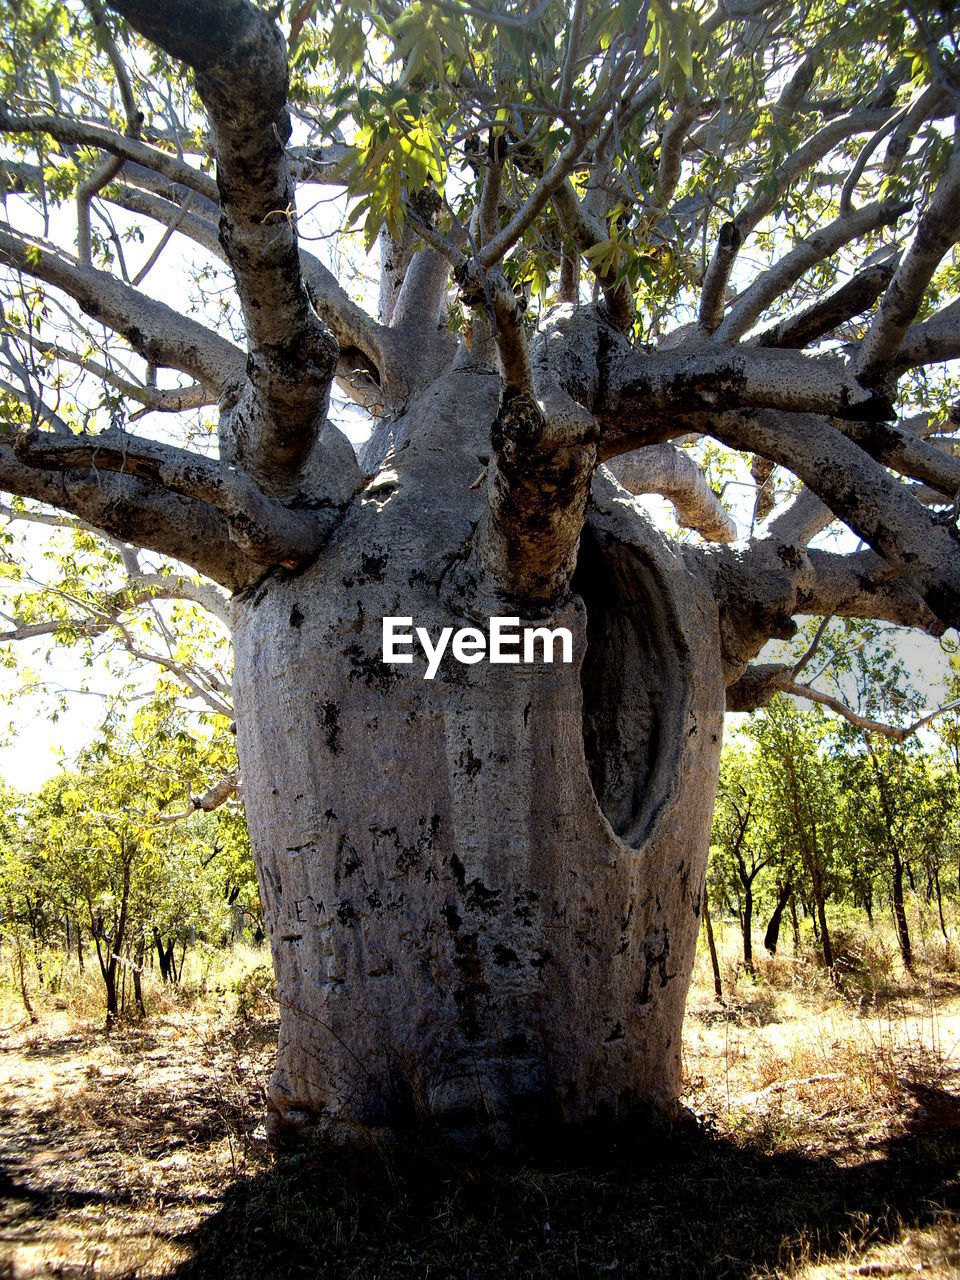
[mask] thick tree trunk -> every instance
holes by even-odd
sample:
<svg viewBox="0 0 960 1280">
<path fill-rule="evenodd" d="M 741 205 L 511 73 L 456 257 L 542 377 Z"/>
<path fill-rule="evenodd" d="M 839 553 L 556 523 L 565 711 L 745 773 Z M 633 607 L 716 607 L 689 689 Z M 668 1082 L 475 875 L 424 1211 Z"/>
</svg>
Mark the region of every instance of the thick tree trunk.
<svg viewBox="0 0 960 1280">
<path fill-rule="evenodd" d="M 598 477 L 573 594 L 545 621 L 574 633 L 574 663 L 468 666 L 445 658 L 434 680 L 424 680 L 425 662 L 393 667 L 382 663 L 382 617 L 408 616 L 431 633 L 519 613 L 509 601 L 479 598 L 466 551 L 485 499 L 475 483 L 497 409 L 497 378 L 463 369 L 433 388 L 396 428 L 392 453 L 315 564 L 298 574 L 272 574 L 238 602 L 235 691 L 247 813 L 278 980 L 282 1029 L 270 1096 L 275 1133 L 316 1119 L 326 1135 L 352 1142 L 371 1129 L 435 1124 L 470 1138 L 486 1126 L 497 1139 L 541 1125 L 623 1115 L 643 1106 L 672 1111 L 677 1097 L 682 1014 L 696 946 L 724 704 L 715 604 L 681 550 L 644 529 L 622 491 Z"/>
</svg>

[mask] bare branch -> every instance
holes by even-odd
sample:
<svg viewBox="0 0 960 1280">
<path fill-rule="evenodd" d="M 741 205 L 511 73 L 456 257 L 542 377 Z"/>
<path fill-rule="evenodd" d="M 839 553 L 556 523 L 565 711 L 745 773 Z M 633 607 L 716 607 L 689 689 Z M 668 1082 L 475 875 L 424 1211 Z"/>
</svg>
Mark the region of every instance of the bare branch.
<svg viewBox="0 0 960 1280">
<path fill-rule="evenodd" d="M 88 315 L 123 335 L 134 349 L 153 365 L 183 370 L 219 395 L 244 377 L 244 354 L 226 340 L 171 308 L 124 284 L 108 273 L 85 267 L 58 251 L 36 245 L 5 228 L 0 228 L 0 262 L 61 289 L 76 301 Z"/>
<path fill-rule="evenodd" d="M 918 223 L 914 238 L 885 294 L 878 312 L 860 347 L 857 364 L 857 376 L 863 385 L 872 385 L 880 381 L 893 363 L 908 329 L 919 309 L 933 274 L 943 257 L 960 235 L 960 146 L 955 146 L 945 172 Z"/>
<path fill-rule="evenodd" d="M 960 299 L 948 305 L 922 323 L 912 325 L 907 329 L 893 365 L 893 371 L 898 375 L 912 367 L 960 358 Z"/>
<path fill-rule="evenodd" d="M 220 237 L 234 272 L 250 350 L 247 370 L 257 399 L 236 416 L 238 456 L 261 486 L 282 496 L 311 453 L 326 413 L 328 394 L 338 360 L 337 340 L 312 308 L 304 281 L 297 240 L 294 190 L 285 151 L 291 128 L 286 105 L 288 75 L 283 37 L 269 17 L 246 0 L 170 0 L 159 9 L 151 0 L 111 0 L 111 6 L 145 37 L 194 68 L 199 94 L 210 118 L 222 215 Z"/>
<path fill-rule="evenodd" d="M 558 110 L 563 111 L 569 107 L 582 35 L 584 12 L 584 0 L 575 0 L 573 11 L 571 17 L 558 98 Z"/>
<path fill-rule="evenodd" d="M 129 475 L 104 473 L 88 470 L 57 473 L 39 470 L 20 463 L 9 445 L 0 444 L 0 490 L 40 501 L 73 514 L 97 529 L 159 552 L 190 565 L 233 592 L 248 584 L 263 571 L 252 563 L 232 540 L 226 516 L 212 505 L 161 489 Z"/>
<path fill-rule="evenodd" d="M 158 813 L 155 820 L 162 823 L 174 823 L 184 820 L 199 811 L 212 812 L 238 793 L 240 785 L 239 772 L 235 771 L 220 779 L 199 796 L 189 795 L 190 807 L 186 810 L 174 813 Z"/>
<path fill-rule="evenodd" d="M 832 120 L 787 157 L 754 198 L 721 233 L 721 239 L 704 280 L 704 290 L 707 306 L 702 299 L 700 310 L 702 328 L 709 334 L 720 322 L 727 285 L 739 248 L 750 233 L 775 207 L 799 176 L 821 160 L 843 141 L 859 133 L 873 132 L 887 122 L 895 113 L 889 110 L 861 110 Z"/>
<path fill-rule="evenodd" d="M 951 703 L 941 707 L 907 726 L 899 727 L 862 715 L 839 698 L 795 680 L 793 667 L 774 664 L 757 664 L 748 668 L 741 679 L 727 690 L 727 709 L 738 711 L 751 710 L 768 705 L 776 693 L 783 693 L 825 706 L 858 729 L 901 743 L 905 741 L 938 716 L 957 709 L 960 703 Z"/>
<path fill-rule="evenodd" d="M 867 311 L 889 284 L 896 270 L 896 260 L 892 258 L 855 274 L 850 280 L 804 309 L 788 317 L 756 336 L 755 341 L 759 346 L 802 348 L 831 333 L 848 320 Z"/>
<path fill-rule="evenodd" d="M 632 494 L 659 493 L 673 504 L 679 525 L 698 531 L 705 539 L 717 542 L 732 542 L 737 536 L 736 524 L 708 484 L 701 470 L 687 454 L 671 445 L 654 445 L 611 459 L 606 465 L 618 482 Z"/>
<path fill-rule="evenodd" d="M 960 494 L 960 459 L 893 423 L 847 422 L 838 421 L 837 426 L 848 438 L 855 441 L 873 457 L 898 471 L 904 476 L 921 481 L 952 500 Z"/>
<path fill-rule="evenodd" d="M 696 115 L 696 108 L 694 98 L 686 92 L 671 114 L 664 127 L 661 139 L 661 151 L 658 169 L 657 185 L 662 203 L 666 207 L 672 198 L 680 178 L 683 142 Z"/>
<path fill-rule="evenodd" d="M 131 422 L 147 411 L 181 412 L 216 403 L 216 398 L 210 394 L 202 384 L 196 383 L 182 387 L 162 389 L 134 382 L 101 362 L 81 355 L 71 350 L 32 336 L 29 343 L 35 351 L 52 357 L 59 361 L 74 365 L 97 378 L 124 396 L 140 403 L 144 408 L 131 415 Z M 19 336 L 15 330 L 8 330 L 13 337 Z"/>
<path fill-rule="evenodd" d="M 172 182 L 192 189 L 214 203 L 218 203 L 218 191 L 214 180 L 172 154 L 102 125 L 87 121 L 53 115 L 27 116 L 10 113 L 4 103 L 0 102 L 0 133 L 43 133 L 64 144 L 98 148 L 126 161 L 131 161 L 161 175 Z"/>
<path fill-rule="evenodd" d="M 799 243 L 793 250 L 757 277 L 753 283 L 739 298 L 713 335 L 715 342 L 735 342 L 746 332 L 766 308 L 796 282 L 808 270 L 833 254 L 844 245 L 870 232 L 893 223 L 910 207 L 910 202 L 897 201 L 871 204 L 836 220 Z"/>
<path fill-rule="evenodd" d="M 494 333 L 499 355 L 505 391 L 522 395 L 527 401 L 534 401 L 533 379 L 529 350 L 523 328 L 523 307 L 501 271 L 482 272 L 476 263 L 465 258 L 454 273 L 465 305 L 475 308 L 486 308 L 494 322 Z"/>
<path fill-rule="evenodd" d="M 64 472 L 88 468 L 134 476 L 183 496 L 205 502 L 223 512 L 228 519 L 232 536 L 251 558 L 265 564 L 302 562 L 317 552 L 336 514 L 294 510 L 264 495 L 243 473 L 226 469 L 219 463 L 198 454 L 112 430 L 93 436 L 77 435 L 65 438 L 31 430 L 20 433 L 14 448 L 19 460 L 29 466 Z"/>
<path fill-rule="evenodd" d="M 609 239 L 609 233 L 604 223 L 587 213 L 569 181 L 565 179 L 553 194 L 553 203 L 562 226 L 571 239 L 579 255 L 588 254 L 591 249 Z M 592 267 L 604 292 L 605 306 L 605 317 L 620 333 L 629 333 L 632 329 L 635 313 L 634 300 L 627 281 L 616 281 L 616 272 L 611 272 L 610 267 Z"/>
<path fill-rule="evenodd" d="M 834 520 L 833 513 L 811 489 L 805 487 L 789 504 L 774 512 L 758 531 L 757 537 L 767 537 L 776 543 L 795 548 L 803 548 L 820 532 Z"/>
<path fill-rule="evenodd" d="M 888 401 L 851 381 L 845 362 L 833 357 L 810 358 L 790 350 L 746 347 L 637 353 L 625 344 L 609 351 L 601 393 L 592 408 L 602 426 L 601 457 L 606 458 L 701 427 L 695 416 L 724 404 L 821 413 L 840 418 L 878 419 L 892 416 Z M 777 454 L 746 444 L 748 450 L 776 459 Z"/>
<path fill-rule="evenodd" d="M 134 213 L 151 218 L 167 228 L 175 230 L 201 246 L 216 258 L 225 261 L 225 254 L 219 240 L 219 231 L 215 222 L 190 212 L 187 201 L 174 202 L 125 183 L 119 183 L 106 186 L 102 195 L 111 203 Z"/>
<path fill-rule="evenodd" d="M 716 247 L 704 277 L 699 308 L 699 327 L 704 334 L 713 334 L 721 322 L 725 306 L 728 283 L 733 264 L 742 242 L 742 235 L 736 223 L 729 220 L 721 226 Z"/>
<path fill-rule="evenodd" d="M 949 626 L 960 622 L 960 547 L 946 526 L 929 515 L 903 489 L 901 485 L 864 451 L 821 419 L 810 415 L 763 412 L 721 414 L 710 422 L 709 432 L 732 447 L 757 452 L 790 468 L 854 531 L 903 574 L 921 594 L 933 613 Z"/>
</svg>

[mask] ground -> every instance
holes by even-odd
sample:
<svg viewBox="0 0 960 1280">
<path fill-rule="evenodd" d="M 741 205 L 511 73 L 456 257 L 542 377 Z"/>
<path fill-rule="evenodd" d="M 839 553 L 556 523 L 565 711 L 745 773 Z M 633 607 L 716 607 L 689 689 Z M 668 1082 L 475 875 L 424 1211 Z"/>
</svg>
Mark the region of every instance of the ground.
<svg viewBox="0 0 960 1280">
<path fill-rule="evenodd" d="M 763 962 L 756 980 L 726 963 L 726 1004 L 719 1005 L 700 961 L 685 1031 L 686 1115 L 674 1132 L 623 1131 L 510 1161 L 494 1153 L 458 1159 L 422 1141 L 415 1157 L 393 1150 L 272 1156 L 263 1137 L 263 1098 L 277 1029 L 264 969 L 237 978 L 265 958 L 243 951 L 219 977 L 207 971 L 180 995 L 154 994 L 151 1017 L 107 1036 L 100 1030 L 92 983 L 83 1001 L 49 994 L 34 999 L 39 1020 L 32 1025 L 7 991 L 0 1027 L 0 1277 L 138 1277 L 340 1277 L 387 1278 L 779 1276 L 808 1280 L 849 1276 L 960 1276 L 960 982 L 943 966 L 913 981 L 852 974 L 837 995 L 807 954 Z"/>
</svg>

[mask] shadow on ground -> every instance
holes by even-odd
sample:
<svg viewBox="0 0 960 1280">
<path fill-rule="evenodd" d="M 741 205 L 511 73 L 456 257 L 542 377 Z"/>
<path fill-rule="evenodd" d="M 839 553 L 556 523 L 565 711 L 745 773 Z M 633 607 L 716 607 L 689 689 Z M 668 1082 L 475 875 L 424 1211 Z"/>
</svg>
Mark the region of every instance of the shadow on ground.
<svg viewBox="0 0 960 1280">
<path fill-rule="evenodd" d="M 302 1276 L 478 1280 L 489 1277 L 734 1277 L 781 1274 L 809 1260 L 843 1259 L 909 1231 L 922 1230 L 960 1211 L 960 1104 L 953 1095 L 927 1088 L 913 1102 L 905 1131 L 871 1149 L 844 1156 L 764 1154 L 692 1125 L 680 1135 L 645 1133 L 607 1143 L 603 1157 L 580 1149 L 507 1165 L 501 1156 L 454 1160 L 422 1152 L 416 1158 L 385 1152 L 303 1154 L 281 1160 L 269 1171 L 231 1186 L 222 1207 L 185 1240 L 195 1254 L 177 1277 L 239 1280 Z M 960 1275 L 960 1254 L 945 1259 L 940 1275 Z"/>
</svg>

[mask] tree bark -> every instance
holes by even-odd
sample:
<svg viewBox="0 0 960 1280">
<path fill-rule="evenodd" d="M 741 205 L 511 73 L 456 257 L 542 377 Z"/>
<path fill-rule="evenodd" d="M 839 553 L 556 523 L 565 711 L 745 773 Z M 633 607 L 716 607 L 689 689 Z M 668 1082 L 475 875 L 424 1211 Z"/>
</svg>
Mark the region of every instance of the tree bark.
<svg viewBox="0 0 960 1280">
<path fill-rule="evenodd" d="M 722 1001 L 723 996 L 721 976 L 714 934 L 708 901 L 706 886 L 705 885 L 703 899 L 703 916 L 713 977 L 715 994 L 718 1001 Z"/>
<path fill-rule="evenodd" d="M 775 906 L 770 918 L 764 938 L 764 947 L 772 955 L 776 954 L 779 939 L 779 935 L 783 913 L 791 897 L 793 890 L 792 881 L 788 880 L 780 888 Z"/>
<path fill-rule="evenodd" d="M 411 616 L 435 638 L 440 628 L 479 622 L 464 604 L 477 593 L 463 552 L 486 498 L 473 486 L 498 408 L 498 380 L 477 370 L 453 372 L 394 425 L 392 468 L 373 479 L 318 561 L 299 574 L 273 573 L 237 601 L 235 697 L 247 812 L 278 981 L 282 1029 L 269 1099 L 275 1135 L 315 1120 L 328 1135 L 352 1142 L 371 1130 L 435 1124 L 467 1139 L 484 1130 L 498 1139 L 543 1126 L 675 1108 L 679 1077 L 681 1020 L 696 946 L 724 704 L 716 606 L 692 558 L 640 525 L 622 491 L 597 478 L 572 593 L 542 622 L 571 628 L 575 662 L 526 666 L 442 663 L 435 680 L 423 680 L 424 663 L 391 667 L 381 662 L 381 617 Z M 489 598 L 482 614 L 514 616 L 516 604 Z M 444 494 L 436 493 L 436 459 L 443 451 Z M 421 519 L 428 491 L 432 518 Z"/>
<path fill-rule="evenodd" d="M 744 967 L 747 973 L 752 974 L 754 970 L 753 962 L 752 939 L 753 897 L 752 884 L 746 884 L 744 894 L 744 904 L 742 922 Z"/>
<path fill-rule="evenodd" d="M 891 845 L 892 861 L 892 897 L 893 911 L 901 957 L 906 970 L 911 973 L 913 969 L 912 947 L 904 904 L 904 862 L 895 843 Z"/>
</svg>

